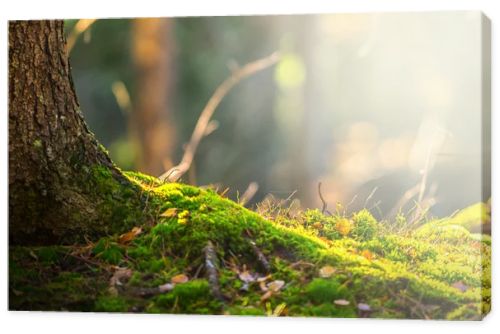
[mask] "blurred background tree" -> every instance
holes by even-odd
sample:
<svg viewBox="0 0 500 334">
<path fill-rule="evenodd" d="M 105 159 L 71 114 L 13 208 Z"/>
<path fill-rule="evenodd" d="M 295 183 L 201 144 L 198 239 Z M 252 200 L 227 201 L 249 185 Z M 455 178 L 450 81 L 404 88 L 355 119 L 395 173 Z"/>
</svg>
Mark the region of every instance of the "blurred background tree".
<svg viewBox="0 0 500 334">
<path fill-rule="evenodd" d="M 67 33 L 77 36 L 70 56 L 78 95 L 88 124 L 122 169 L 137 170 L 157 176 L 179 162 L 201 111 L 216 88 L 237 67 L 279 50 L 282 59 L 275 67 L 260 72 L 240 83 L 224 98 L 213 118 L 218 127 L 201 142 L 190 170 L 182 181 L 198 185 L 217 184 L 221 190 L 229 186 L 228 196 L 236 200 L 253 181 L 260 186 L 250 206 L 270 194 L 286 199 L 293 191 L 304 207 L 321 206 L 316 186 L 322 181 L 324 198 L 332 209 L 338 201 L 349 205 L 349 211 L 368 206 L 379 219 L 414 210 L 444 216 L 473 203 L 486 200 L 490 197 L 489 176 L 483 173 L 483 160 L 487 167 L 489 147 L 484 147 L 481 108 L 481 17 L 476 13 L 457 13 L 357 14 L 230 17 L 199 17 L 159 19 L 68 20 Z"/>
</svg>

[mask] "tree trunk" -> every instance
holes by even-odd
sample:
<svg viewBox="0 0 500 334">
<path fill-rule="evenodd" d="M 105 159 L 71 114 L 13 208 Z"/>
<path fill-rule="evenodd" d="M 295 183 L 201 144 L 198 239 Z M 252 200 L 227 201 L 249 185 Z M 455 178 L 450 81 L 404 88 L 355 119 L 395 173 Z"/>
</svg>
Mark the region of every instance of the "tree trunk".
<svg viewBox="0 0 500 334">
<path fill-rule="evenodd" d="M 134 19 L 132 39 L 132 48 L 137 80 L 134 108 L 131 120 L 131 129 L 138 147 L 137 170 L 152 175 L 160 175 L 172 166 L 173 142 L 175 135 L 171 120 L 171 107 L 173 67 L 172 54 L 169 49 L 173 47 L 174 43 L 172 33 L 173 23 L 171 19 L 155 18 L 157 19 Z"/>
<path fill-rule="evenodd" d="M 65 40 L 62 21 L 14 21 L 9 23 L 9 239 L 11 244 L 34 244 L 64 242 L 72 242 L 89 237 L 96 237 L 112 231 L 126 230 L 128 222 L 123 220 L 126 208 L 139 199 L 138 191 L 113 164 L 104 148 L 98 143 L 84 122 L 75 93 L 71 76 L 69 62 L 65 49 Z"/>
</svg>

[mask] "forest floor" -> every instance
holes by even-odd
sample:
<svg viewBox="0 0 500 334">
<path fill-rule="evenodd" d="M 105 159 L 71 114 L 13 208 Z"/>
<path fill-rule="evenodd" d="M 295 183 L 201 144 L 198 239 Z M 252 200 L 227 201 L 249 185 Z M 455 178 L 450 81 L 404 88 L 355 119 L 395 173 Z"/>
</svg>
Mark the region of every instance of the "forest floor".
<svg viewBox="0 0 500 334">
<path fill-rule="evenodd" d="M 142 189 L 148 205 L 144 210 L 150 219 L 125 234 L 113 235 L 80 245 L 32 247 L 12 246 L 9 250 L 9 309 L 14 310 L 46 310 L 211 314 L 289 316 L 407 318 L 481 320 L 490 310 L 490 269 L 491 239 L 487 236 L 470 232 L 489 219 L 487 206 L 480 203 L 465 209 L 451 217 L 431 220 L 409 227 L 402 215 L 393 222 L 378 222 L 366 209 L 348 216 L 340 205 L 333 214 L 324 214 L 318 210 L 295 211 L 285 205 L 264 205 L 255 213 L 219 195 L 215 190 L 198 188 L 176 183 L 163 184 L 156 179 L 136 173 L 127 173 L 128 177 Z"/>
</svg>

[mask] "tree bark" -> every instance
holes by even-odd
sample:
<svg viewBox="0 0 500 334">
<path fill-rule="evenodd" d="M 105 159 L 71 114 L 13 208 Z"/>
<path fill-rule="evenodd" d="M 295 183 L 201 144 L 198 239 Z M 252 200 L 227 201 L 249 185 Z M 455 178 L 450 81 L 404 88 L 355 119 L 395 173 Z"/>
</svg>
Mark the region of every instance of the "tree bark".
<svg viewBox="0 0 500 334">
<path fill-rule="evenodd" d="M 104 148 L 98 143 L 84 122 L 76 96 L 71 76 L 62 21 L 11 21 L 9 25 L 9 240 L 11 244 L 43 244 L 59 242 L 73 242 L 88 237 L 96 237 L 113 230 L 127 229 L 118 212 L 131 202 L 139 200 L 138 193 L 130 182 L 113 164 Z M 113 206 L 109 203 L 111 198 L 115 200 Z"/>
</svg>

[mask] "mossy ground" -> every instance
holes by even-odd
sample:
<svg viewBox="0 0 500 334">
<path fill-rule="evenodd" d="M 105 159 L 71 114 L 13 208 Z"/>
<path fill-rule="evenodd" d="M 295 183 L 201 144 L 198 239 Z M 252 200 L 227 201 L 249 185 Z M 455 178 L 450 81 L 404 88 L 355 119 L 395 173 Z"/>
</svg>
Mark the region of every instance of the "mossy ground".
<svg viewBox="0 0 500 334">
<path fill-rule="evenodd" d="M 174 313 L 348 317 L 414 318 L 480 320 L 490 309 L 490 240 L 472 232 L 488 216 L 483 206 L 469 208 L 451 218 L 426 222 L 418 228 L 394 228 L 394 224 L 377 222 L 366 209 L 349 217 L 341 212 L 327 216 L 315 209 L 292 215 L 285 210 L 269 215 L 268 219 L 218 195 L 215 191 L 171 183 L 163 184 L 154 178 L 136 173 L 128 173 L 127 177 L 143 190 L 144 218 L 137 221 L 135 232 L 127 235 L 112 235 L 84 245 L 36 247 L 11 247 L 9 251 L 9 307 L 13 310 L 51 310 Z M 222 299 L 215 298 L 205 270 L 205 248 L 210 241 L 215 246 L 220 289 L 223 295 Z M 271 269 L 268 274 L 256 253 L 252 241 L 268 261 Z M 187 276 L 188 282 L 171 284 L 180 275 Z M 272 292 L 272 281 L 285 283 Z M 122 218 L 128 225 L 135 216 Z M 326 276 L 322 268 L 334 268 Z M 242 279 L 242 273 L 250 275 L 250 279 Z M 404 218 L 397 222 L 404 227 Z"/>
</svg>

